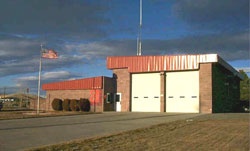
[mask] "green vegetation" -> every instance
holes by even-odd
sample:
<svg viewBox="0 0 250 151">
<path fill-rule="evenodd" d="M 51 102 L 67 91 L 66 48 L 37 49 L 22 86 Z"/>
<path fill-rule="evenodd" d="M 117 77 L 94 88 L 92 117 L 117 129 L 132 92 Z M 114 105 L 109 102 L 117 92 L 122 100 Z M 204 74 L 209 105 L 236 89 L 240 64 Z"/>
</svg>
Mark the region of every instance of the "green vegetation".
<svg viewBox="0 0 250 151">
<path fill-rule="evenodd" d="M 213 85 L 212 91 L 213 91 L 212 95 L 213 101 L 212 103 L 213 107 L 213 113 L 223 113 L 236 112 L 237 110 L 236 106 L 239 101 L 240 93 L 239 88 L 240 86 L 239 85 L 240 79 L 235 76 L 230 72 L 221 66 L 216 64 L 217 65 L 213 65 L 213 71 L 212 76 L 213 80 L 212 87 Z"/>
<path fill-rule="evenodd" d="M 62 106 L 63 106 L 63 110 L 66 111 L 71 111 L 70 106 L 70 101 L 72 100 L 68 99 L 64 99 Z"/>
<path fill-rule="evenodd" d="M 249 78 L 246 73 L 242 70 L 240 70 L 240 72 L 243 76 L 244 79 L 240 82 L 240 99 L 241 101 L 239 103 L 239 109 L 244 112 L 249 112 L 250 108 L 249 109 L 250 99 L 250 89 L 249 85 L 250 83 Z"/>
<path fill-rule="evenodd" d="M 88 99 L 82 98 L 79 100 L 79 107 L 81 111 L 89 112 L 90 110 L 90 101 Z"/>
<path fill-rule="evenodd" d="M 70 101 L 70 109 L 73 111 L 79 111 L 79 106 L 78 103 L 79 105 L 79 100 L 73 99 Z"/>
<path fill-rule="evenodd" d="M 57 111 L 61 111 L 62 109 L 62 100 L 57 98 L 55 98 L 52 103 L 52 108 Z"/>
<path fill-rule="evenodd" d="M 250 89 L 249 85 L 250 83 L 249 78 L 246 73 L 242 70 L 240 70 L 240 72 L 243 76 L 244 78 L 240 83 L 240 100 L 249 101 L 250 99 Z"/>
<path fill-rule="evenodd" d="M 62 104 L 63 110 L 66 111 L 80 111 L 89 112 L 90 110 L 90 102 L 89 100 L 85 98 L 81 98 L 80 100 L 74 99 L 65 99 Z"/>
</svg>

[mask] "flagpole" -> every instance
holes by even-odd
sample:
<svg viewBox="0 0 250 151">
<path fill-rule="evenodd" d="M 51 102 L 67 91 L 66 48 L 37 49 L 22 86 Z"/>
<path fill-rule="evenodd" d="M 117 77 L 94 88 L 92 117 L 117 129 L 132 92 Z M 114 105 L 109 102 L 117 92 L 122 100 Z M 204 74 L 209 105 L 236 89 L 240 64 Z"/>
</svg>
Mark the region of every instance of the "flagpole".
<svg viewBox="0 0 250 151">
<path fill-rule="evenodd" d="M 37 97 L 38 95 L 37 104 L 37 115 L 39 115 L 40 105 L 40 86 L 41 76 L 42 62 L 42 44 L 41 44 L 40 59 L 39 69 L 38 84 L 38 92 Z"/>
<path fill-rule="evenodd" d="M 140 14 L 139 19 L 140 17 L 139 22 L 138 36 L 137 39 L 137 56 L 141 56 L 142 52 L 142 40 L 141 36 L 142 32 L 141 29 L 142 31 L 142 0 L 140 0 L 140 13 L 139 11 Z"/>
</svg>

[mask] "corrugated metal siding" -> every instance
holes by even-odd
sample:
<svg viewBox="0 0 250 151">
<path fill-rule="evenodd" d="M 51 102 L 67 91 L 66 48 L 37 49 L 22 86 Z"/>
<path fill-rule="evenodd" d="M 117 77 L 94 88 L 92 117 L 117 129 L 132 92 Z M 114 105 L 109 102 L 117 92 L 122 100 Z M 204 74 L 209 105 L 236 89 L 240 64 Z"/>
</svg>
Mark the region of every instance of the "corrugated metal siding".
<svg viewBox="0 0 250 151">
<path fill-rule="evenodd" d="M 203 63 L 216 62 L 218 61 L 218 57 L 217 54 L 204 54 L 202 55 L 185 55 L 165 56 L 125 56 L 127 57 L 121 56 L 107 57 L 107 68 L 109 69 L 128 68 L 129 73 L 130 72 L 145 72 L 164 71 L 168 71 L 185 70 L 189 70 L 198 69 L 199 67 L 199 63 Z"/>
<path fill-rule="evenodd" d="M 90 89 L 102 89 L 103 87 L 103 77 L 92 77 L 94 78 L 89 78 L 81 79 L 66 81 L 57 82 L 45 84 L 42 85 L 42 89 L 45 90 L 73 90 Z"/>
</svg>

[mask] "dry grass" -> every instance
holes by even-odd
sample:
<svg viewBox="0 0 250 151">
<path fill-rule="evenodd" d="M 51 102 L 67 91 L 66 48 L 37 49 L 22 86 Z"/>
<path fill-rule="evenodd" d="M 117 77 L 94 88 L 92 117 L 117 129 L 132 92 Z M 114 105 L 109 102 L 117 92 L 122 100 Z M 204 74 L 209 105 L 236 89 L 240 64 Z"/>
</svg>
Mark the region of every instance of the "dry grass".
<svg viewBox="0 0 250 151">
<path fill-rule="evenodd" d="M 147 128 L 130 131 L 108 136 L 101 137 L 89 139 L 81 140 L 74 141 L 56 145 L 49 146 L 33 149 L 35 151 L 45 150 L 50 151 L 58 150 L 63 151 L 91 151 L 95 150 L 102 151 L 113 151 L 117 150 L 122 151 L 157 151 L 162 150 L 179 151 L 212 151 L 249 151 L 249 114 L 214 114 L 210 115 L 205 115 L 191 120 L 179 121 L 154 126 Z"/>
<path fill-rule="evenodd" d="M 88 114 L 92 114 L 94 113 L 88 112 L 64 112 L 60 111 L 44 112 L 40 112 L 38 116 L 36 112 L 37 111 L 0 111 L 0 120 L 18 119 L 29 118 L 47 117 L 56 116 L 64 116 L 75 115 Z M 94 114 L 96 114 L 95 112 Z"/>
</svg>

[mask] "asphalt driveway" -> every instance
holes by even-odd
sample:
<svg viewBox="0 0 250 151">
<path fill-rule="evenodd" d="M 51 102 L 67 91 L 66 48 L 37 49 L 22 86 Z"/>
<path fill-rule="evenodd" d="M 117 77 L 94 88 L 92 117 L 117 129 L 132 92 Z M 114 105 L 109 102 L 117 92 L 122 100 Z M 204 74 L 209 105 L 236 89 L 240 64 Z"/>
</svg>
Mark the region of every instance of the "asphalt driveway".
<svg viewBox="0 0 250 151">
<path fill-rule="evenodd" d="M 55 117 L 39 118 L 21 119 L 13 120 L 0 120 L 0 151 L 11 151 L 22 150 L 34 147 L 45 145 L 54 144 L 75 139 L 88 138 L 92 137 L 105 135 L 130 130 L 146 127 L 153 125 L 179 120 L 183 120 L 193 118 L 202 114 L 179 114 L 157 113 L 130 113 L 132 112 L 125 113 L 107 112 L 109 113 L 97 114 L 84 115 L 66 116 Z"/>
</svg>

